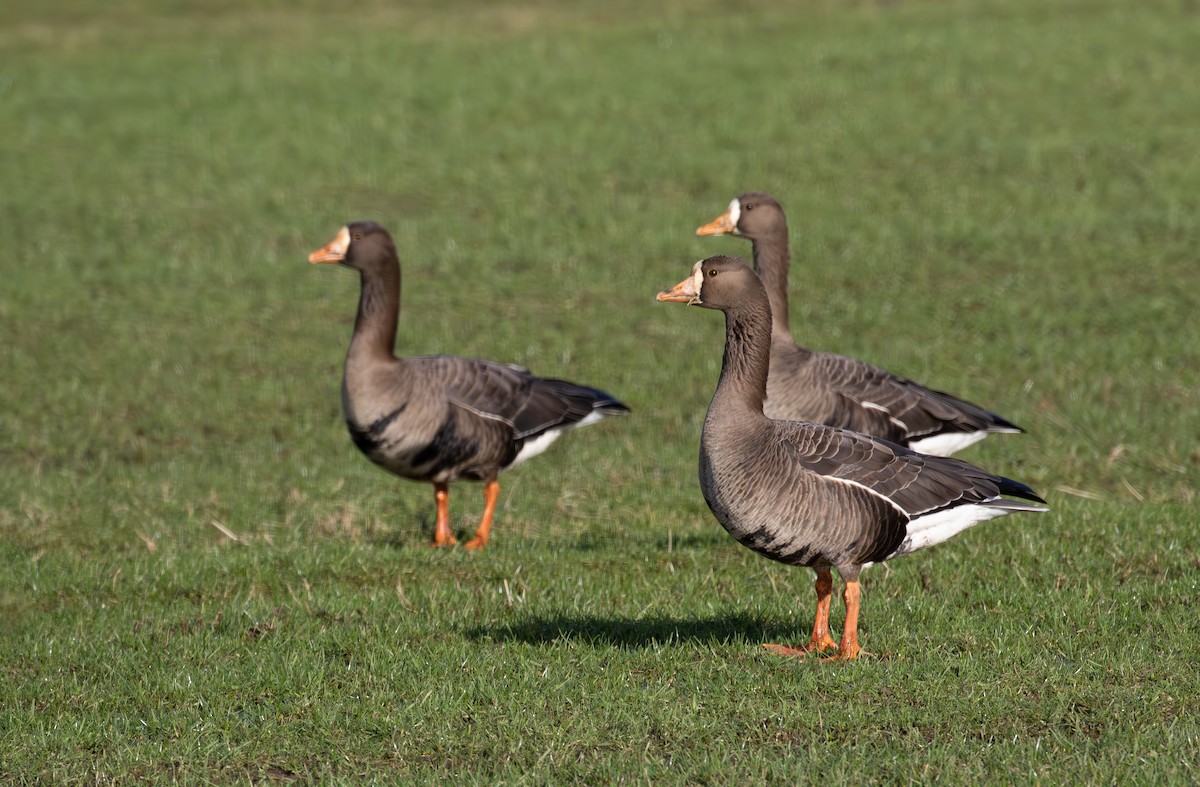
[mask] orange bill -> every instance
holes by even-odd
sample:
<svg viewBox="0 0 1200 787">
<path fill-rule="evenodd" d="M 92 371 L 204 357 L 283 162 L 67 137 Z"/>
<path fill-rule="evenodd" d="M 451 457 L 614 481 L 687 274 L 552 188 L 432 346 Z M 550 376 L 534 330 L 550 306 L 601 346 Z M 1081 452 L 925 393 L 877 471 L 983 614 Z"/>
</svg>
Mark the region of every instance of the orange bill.
<svg viewBox="0 0 1200 787">
<path fill-rule="evenodd" d="M 349 230 L 344 226 L 331 241 L 324 246 L 310 254 L 308 259 L 311 264 L 325 263 L 339 263 L 343 261 L 350 243 Z"/>
<path fill-rule="evenodd" d="M 696 235 L 703 236 L 729 234 L 735 231 L 736 227 L 731 210 L 727 211 L 712 221 L 696 229 Z"/>
<path fill-rule="evenodd" d="M 676 302 L 690 304 L 699 303 L 702 278 L 701 264 L 697 263 L 693 268 L 693 274 L 670 289 L 660 292 L 655 298 L 660 302 Z"/>
</svg>

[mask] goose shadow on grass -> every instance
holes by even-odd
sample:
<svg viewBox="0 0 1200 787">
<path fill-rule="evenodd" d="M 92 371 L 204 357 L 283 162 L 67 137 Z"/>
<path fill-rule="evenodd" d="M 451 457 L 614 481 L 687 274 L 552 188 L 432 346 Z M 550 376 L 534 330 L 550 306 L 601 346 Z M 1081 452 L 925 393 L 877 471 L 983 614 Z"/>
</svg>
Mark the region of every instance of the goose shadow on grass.
<svg viewBox="0 0 1200 787">
<path fill-rule="evenodd" d="M 463 631 L 466 637 L 477 640 L 509 641 L 533 644 L 550 644 L 558 642 L 574 642 L 625 649 L 649 648 L 675 643 L 696 643 L 710 645 L 725 645 L 731 643 L 754 645 L 771 642 L 785 642 L 807 640 L 808 634 L 791 625 L 772 622 L 756 615 L 732 614 L 701 618 L 650 617 L 637 619 L 585 615 L 534 617 L 513 624 L 477 627 Z"/>
</svg>

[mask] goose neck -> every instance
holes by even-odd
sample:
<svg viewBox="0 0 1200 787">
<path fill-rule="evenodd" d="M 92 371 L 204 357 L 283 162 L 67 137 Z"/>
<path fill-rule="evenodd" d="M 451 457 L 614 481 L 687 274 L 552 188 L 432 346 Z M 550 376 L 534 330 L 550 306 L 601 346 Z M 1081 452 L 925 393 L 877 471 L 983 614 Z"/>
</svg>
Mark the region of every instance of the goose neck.
<svg viewBox="0 0 1200 787">
<path fill-rule="evenodd" d="M 765 287 L 772 311 L 772 325 L 774 331 L 790 335 L 788 307 L 788 277 L 790 261 L 786 227 L 781 231 L 776 231 L 752 240 L 754 267 Z"/>
<path fill-rule="evenodd" d="M 762 417 L 768 375 L 771 331 L 771 315 L 766 302 L 730 308 L 726 312 L 726 340 L 721 373 L 710 411 L 748 411 Z"/>
<path fill-rule="evenodd" d="M 350 354 L 393 358 L 399 314 L 400 294 L 400 278 L 398 265 L 390 265 L 377 270 L 361 270 L 361 289 L 353 336 L 350 347 Z"/>
</svg>

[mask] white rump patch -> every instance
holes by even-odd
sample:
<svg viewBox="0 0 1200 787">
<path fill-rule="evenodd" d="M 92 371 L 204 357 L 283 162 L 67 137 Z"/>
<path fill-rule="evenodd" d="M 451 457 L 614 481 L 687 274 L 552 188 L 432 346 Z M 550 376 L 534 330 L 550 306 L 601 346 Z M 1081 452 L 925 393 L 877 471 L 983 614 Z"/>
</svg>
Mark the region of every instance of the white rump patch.
<svg viewBox="0 0 1200 787">
<path fill-rule="evenodd" d="M 900 547 L 890 555 L 889 559 L 944 542 L 966 529 L 990 519 L 1014 513 L 1014 509 L 976 504 L 964 504 L 955 507 L 916 517 L 909 521 L 907 528 L 907 535 Z"/>
<path fill-rule="evenodd" d="M 525 441 L 521 449 L 514 460 L 506 469 L 514 467 L 542 453 L 565 431 L 597 423 L 605 418 L 606 414 L 598 410 L 594 410 L 581 420 L 572 424 L 556 427 Z"/>
<path fill-rule="evenodd" d="M 913 450 L 926 454 L 937 456 L 949 456 L 986 438 L 988 434 L 988 430 L 980 430 L 973 432 L 956 432 L 940 434 L 910 442 L 909 447 Z"/>
<path fill-rule="evenodd" d="M 551 429 L 531 439 L 526 440 L 515 458 L 508 468 L 515 467 L 545 451 L 557 438 L 564 431 L 560 429 Z"/>
<path fill-rule="evenodd" d="M 597 423 L 607 417 L 606 414 L 598 410 L 594 410 L 579 421 L 567 428 L 578 428 Z"/>
</svg>

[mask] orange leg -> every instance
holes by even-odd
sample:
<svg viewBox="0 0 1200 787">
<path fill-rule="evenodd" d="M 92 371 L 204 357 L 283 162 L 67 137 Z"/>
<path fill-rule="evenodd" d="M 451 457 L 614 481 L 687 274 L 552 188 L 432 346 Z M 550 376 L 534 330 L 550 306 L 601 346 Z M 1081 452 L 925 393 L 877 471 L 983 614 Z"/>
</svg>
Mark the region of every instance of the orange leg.
<svg viewBox="0 0 1200 787">
<path fill-rule="evenodd" d="M 807 647 L 792 647 L 775 644 L 768 644 L 763 646 L 776 655 L 787 656 L 795 656 L 818 652 L 837 647 L 837 643 L 830 636 L 828 622 L 833 584 L 830 567 L 816 569 L 815 589 L 817 596 L 817 607 L 812 634 Z"/>
<path fill-rule="evenodd" d="M 492 520 L 499 496 L 499 482 L 493 479 L 488 481 L 484 486 L 485 507 L 481 522 L 474 537 L 465 544 L 466 549 L 477 550 L 482 550 L 486 545 L 489 539 Z"/>
<path fill-rule="evenodd" d="M 436 522 L 433 546 L 438 547 L 448 547 L 453 546 L 457 543 L 450 531 L 449 518 L 449 491 L 448 484 L 442 483 L 435 483 Z"/>
<path fill-rule="evenodd" d="M 860 588 L 859 581 L 846 581 L 843 596 L 846 607 L 846 615 L 842 638 L 838 653 L 827 660 L 834 660 L 847 661 L 856 659 L 860 653 L 860 649 L 857 636 L 857 623 L 860 606 Z"/>
<path fill-rule="evenodd" d="M 819 652 L 837 647 L 837 643 L 830 636 L 828 621 L 831 604 L 833 582 L 830 568 L 817 569 L 817 576 L 815 587 L 818 599 L 817 608 L 812 635 L 810 639 L 809 650 Z"/>
</svg>

